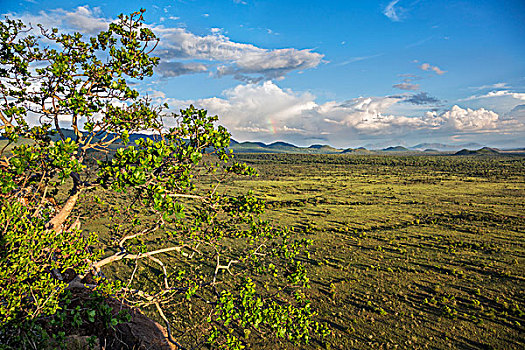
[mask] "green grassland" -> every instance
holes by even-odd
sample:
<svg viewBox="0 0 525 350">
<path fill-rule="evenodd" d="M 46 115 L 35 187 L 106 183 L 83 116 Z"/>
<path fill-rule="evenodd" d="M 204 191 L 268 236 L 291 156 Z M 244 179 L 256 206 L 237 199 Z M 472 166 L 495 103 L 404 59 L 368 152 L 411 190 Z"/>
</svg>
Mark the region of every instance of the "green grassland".
<svg viewBox="0 0 525 350">
<path fill-rule="evenodd" d="M 302 237 L 313 239 L 310 257 L 300 257 L 306 262 L 311 281 L 311 297 L 321 319 L 329 325 L 333 334 L 322 342 L 315 340 L 303 348 L 362 349 L 376 348 L 459 349 L 522 349 L 525 345 L 525 158 L 517 156 L 460 156 L 338 155 L 240 154 L 236 158 L 256 168 L 261 176 L 238 179 L 223 189 L 232 193 L 250 190 L 267 201 L 266 218 L 278 225 L 291 226 Z M 100 197 L 115 209 L 110 218 L 86 197 L 81 212 L 84 229 L 99 233 L 103 245 L 110 245 L 112 240 L 106 233 L 126 220 L 120 210 L 126 209 L 127 194 Z M 185 329 L 185 325 L 201 323 L 205 317 L 196 306 L 193 314 L 177 318 L 178 310 L 170 310 L 174 329 Z M 106 268 L 105 274 L 126 281 L 134 267 L 120 264 Z M 289 343 L 270 344 L 254 341 L 250 348 L 293 348 Z M 158 270 L 151 265 L 151 282 L 156 283 Z"/>
<path fill-rule="evenodd" d="M 298 227 L 314 240 L 309 262 L 313 298 L 319 307 L 320 315 L 333 329 L 333 337 L 328 341 L 330 348 L 408 348 L 519 349 L 525 347 L 525 160 L 520 157 L 470 157 L 302 155 L 262 155 L 238 155 L 239 159 L 255 167 L 260 173 L 259 178 L 234 182 L 234 187 L 240 190 L 248 188 L 268 201 L 267 217 L 279 224 Z"/>
<path fill-rule="evenodd" d="M 315 340 L 304 348 L 363 349 L 376 348 L 459 349 L 524 349 L 525 340 L 525 158 L 521 156 L 488 155 L 484 156 L 368 155 L 263 154 L 236 154 L 237 159 L 255 167 L 261 176 L 234 180 L 223 191 L 243 193 L 250 190 L 267 202 L 266 218 L 278 225 L 291 226 L 302 237 L 313 239 L 309 257 L 304 257 L 311 280 L 311 296 L 322 320 L 331 328 L 333 334 L 322 342 Z M 98 233 L 103 247 L 115 244 L 108 232 L 125 223 L 128 194 L 96 193 L 112 208 L 110 213 L 100 210 L 89 194 L 82 202 L 82 208 L 74 215 L 80 215 L 84 230 Z M 196 305 L 194 314 L 177 318 L 178 310 L 169 310 L 175 329 L 202 322 L 203 316 Z M 134 266 L 119 264 L 105 268 L 105 275 L 127 281 Z M 249 345 L 254 348 L 292 348 L 288 343 L 270 344 L 256 341 Z M 159 271 L 154 265 L 143 264 L 140 269 L 151 269 L 151 284 L 157 283 Z M 176 267 L 178 259 L 168 257 Z"/>
</svg>

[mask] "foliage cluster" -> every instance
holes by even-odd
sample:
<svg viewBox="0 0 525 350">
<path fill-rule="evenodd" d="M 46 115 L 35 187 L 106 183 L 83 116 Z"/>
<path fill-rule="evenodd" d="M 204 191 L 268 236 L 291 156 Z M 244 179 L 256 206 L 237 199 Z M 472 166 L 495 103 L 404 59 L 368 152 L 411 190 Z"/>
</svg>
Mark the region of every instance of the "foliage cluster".
<svg viewBox="0 0 525 350">
<path fill-rule="evenodd" d="M 71 287 L 84 287 L 143 310 L 154 309 L 167 326 L 170 341 L 182 348 L 188 331 L 197 329 L 200 336 L 191 345 L 241 349 L 250 341 L 250 332 L 266 337 L 280 337 L 295 343 L 309 341 L 311 337 L 328 333 L 326 328 L 318 323 L 305 292 L 309 281 L 300 258 L 310 242 L 296 239 L 294 232 L 286 228 L 275 228 L 260 218 L 265 204 L 251 193 L 231 194 L 225 185 L 232 176 L 254 176 L 255 170 L 235 161 L 227 149 L 231 138 L 225 128 L 217 125 L 217 117 L 191 106 L 177 114 L 168 114 L 165 106 L 155 106 L 147 96 L 142 97 L 130 82 L 150 78 L 159 59 L 150 55 L 159 40 L 144 24 L 142 10 L 127 16 L 123 15 L 97 36 L 86 38 L 80 33 L 65 33 L 40 27 L 40 36 L 35 36 L 33 28 L 11 19 L 0 22 L 0 99 L 0 129 L 6 142 L 1 154 L 0 271 L 0 339 L 14 348 L 35 335 L 30 325 L 41 324 L 48 317 L 68 309 L 63 296 Z M 109 243 L 103 252 L 97 242 L 98 232 L 88 233 L 81 228 L 92 220 L 81 208 L 94 201 L 102 215 L 120 214 L 120 220 L 111 226 Z M 115 265 L 130 273 L 115 280 L 105 278 L 104 271 Z M 119 194 L 126 195 L 128 206 L 115 209 L 105 200 Z M 150 133 L 149 137 L 129 143 L 129 135 L 140 131 Z M 183 320 L 182 328 L 172 327 L 175 315 Z M 69 138 L 64 128 L 72 128 L 75 137 Z M 73 279 L 65 279 L 65 272 L 75 271 Z M 206 317 L 191 322 L 193 313 Z M 88 320 L 98 313 L 86 310 Z"/>
</svg>

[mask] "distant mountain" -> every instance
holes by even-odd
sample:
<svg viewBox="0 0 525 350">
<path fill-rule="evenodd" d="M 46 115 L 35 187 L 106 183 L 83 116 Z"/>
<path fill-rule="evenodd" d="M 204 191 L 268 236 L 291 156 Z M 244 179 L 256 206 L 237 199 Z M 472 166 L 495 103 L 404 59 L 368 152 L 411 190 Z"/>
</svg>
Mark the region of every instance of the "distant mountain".
<svg viewBox="0 0 525 350">
<path fill-rule="evenodd" d="M 419 151 L 427 153 L 452 152 L 457 155 L 471 155 L 504 154 L 514 153 L 519 154 L 525 153 L 525 148 L 500 149 L 485 147 L 477 143 L 468 143 L 457 145 L 451 145 L 439 143 L 421 143 L 408 148 L 400 145 L 383 148 L 382 150 L 370 150 L 364 147 L 343 149 L 338 149 L 329 145 L 315 144 L 308 147 L 300 147 L 287 142 L 279 141 L 268 144 L 262 142 L 246 141 L 241 143 L 231 138 L 229 148 L 235 153 L 278 153 L 301 154 L 376 154 L 382 152 L 410 152 Z M 131 145 L 137 140 L 146 138 L 153 139 L 158 139 L 157 135 L 136 133 L 129 136 Z M 62 132 L 66 138 L 70 138 L 75 139 L 75 135 L 72 129 L 62 129 Z M 122 147 L 122 142 L 119 140 L 110 147 L 113 148 Z M 57 141 L 60 137 L 56 134 L 51 138 Z M 114 134 L 108 134 L 110 139 Z"/>
<path fill-rule="evenodd" d="M 464 149 L 457 152 L 453 155 L 497 155 L 501 153 L 498 149 L 486 147 L 482 148 L 477 150 L 472 150 Z"/>
<path fill-rule="evenodd" d="M 230 142 L 230 148 L 236 153 L 282 153 L 305 154 L 332 154 L 341 153 L 341 150 L 332 147 L 328 145 L 313 145 L 309 147 L 299 147 L 286 142 L 279 141 L 267 145 L 267 144 L 260 142 Z"/>
<path fill-rule="evenodd" d="M 269 149 L 280 150 L 292 150 L 298 148 L 298 147 L 292 144 L 284 142 L 282 142 L 278 141 L 280 142 L 275 142 L 270 144 L 265 147 Z"/>
<path fill-rule="evenodd" d="M 354 148 L 349 148 L 342 151 L 341 153 L 346 154 L 365 154 L 370 153 L 372 152 L 364 147 L 358 147 L 360 148 L 352 149 Z"/>
<path fill-rule="evenodd" d="M 508 148 L 501 150 L 503 151 L 507 151 L 514 152 L 512 151 L 519 152 L 524 152 L 525 150 L 525 148 Z"/>
<path fill-rule="evenodd" d="M 319 144 L 315 144 L 310 146 L 307 148 L 316 149 L 321 149 L 326 147 L 330 147 L 331 149 L 331 146 L 323 145 Z"/>
<path fill-rule="evenodd" d="M 136 133 L 129 135 L 129 141 L 133 144 L 136 140 L 148 138 L 153 139 L 157 139 L 158 135 Z M 61 129 L 61 131 L 65 138 L 67 138 L 76 139 L 76 135 L 72 129 Z M 116 134 L 113 133 L 106 133 L 104 132 L 99 135 L 94 139 L 99 140 L 105 136 L 107 136 L 109 140 L 110 139 Z M 55 135 L 51 136 L 51 139 L 55 141 L 60 139 L 60 136 L 57 132 Z M 89 135 L 89 133 L 83 131 L 83 135 Z"/>
<path fill-rule="evenodd" d="M 438 151 L 458 151 L 462 149 L 477 149 L 483 147 L 483 145 L 476 143 L 470 143 L 455 145 L 451 145 L 439 143 L 421 143 L 416 145 L 408 148 L 411 150 L 417 150 L 422 151 L 428 149 L 434 149 Z"/>
<path fill-rule="evenodd" d="M 410 150 L 402 146 L 393 146 L 391 147 L 390 147 L 383 149 L 383 151 L 390 152 L 405 152 L 410 151 Z"/>
<path fill-rule="evenodd" d="M 312 145 L 309 147 L 308 148 L 311 152 L 312 153 L 341 153 L 342 151 L 331 146 L 327 145 L 323 145 L 315 144 L 317 145 Z"/>
</svg>

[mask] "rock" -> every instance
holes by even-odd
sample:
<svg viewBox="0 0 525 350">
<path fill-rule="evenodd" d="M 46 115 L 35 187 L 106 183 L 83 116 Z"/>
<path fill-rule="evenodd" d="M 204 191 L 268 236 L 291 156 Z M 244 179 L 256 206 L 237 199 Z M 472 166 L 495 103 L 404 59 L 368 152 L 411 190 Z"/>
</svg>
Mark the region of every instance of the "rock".
<svg viewBox="0 0 525 350">
<path fill-rule="evenodd" d="M 135 309 L 129 309 L 132 317 L 130 322 L 119 324 L 117 327 L 117 336 L 122 337 L 121 340 L 128 345 L 130 349 L 144 350 L 149 349 L 168 350 L 177 349 L 177 347 L 168 340 L 168 335 L 166 329 L 162 326 L 144 315 Z M 124 346 L 122 349 L 126 349 Z"/>
<path fill-rule="evenodd" d="M 99 345 L 94 347 L 95 349 L 114 350 L 173 350 L 178 349 L 176 345 L 171 343 L 168 339 L 168 334 L 166 330 L 163 326 L 141 313 L 138 309 L 134 309 L 127 305 L 119 301 L 112 298 L 108 298 L 104 301 L 113 309 L 113 314 L 117 314 L 122 310 L 128 311 L 131 317 L 131 321 L 118 324 L 115 329 L 104 329 L 92 330 L 87 334 L 69 336 L 70 340 L 77 342 L 79 347 L 70 347 L 73 349 L 89 349 L 89 347 L 81 347 L 87 344 L 87 339 L 91 336 L 98 336 L 97 340 Z M 74 298 L 79 299 L 81 303 L 91 298 L 91 291 L 86 288 L 71 288 Z M 70 349 L 69 345 L 66 349 Z"/>
</svg>

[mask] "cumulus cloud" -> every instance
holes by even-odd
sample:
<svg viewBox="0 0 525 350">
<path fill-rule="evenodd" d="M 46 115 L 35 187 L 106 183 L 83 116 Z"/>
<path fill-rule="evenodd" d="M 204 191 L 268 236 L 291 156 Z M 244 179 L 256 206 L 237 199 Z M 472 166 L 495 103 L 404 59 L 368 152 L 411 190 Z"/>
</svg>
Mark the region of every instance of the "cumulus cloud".
<svg viewBox="0 0 525 350">
<path fill-rule="evenodd" d="M 154 31 L 160 35 L 162 48 L 158 51 L 163 60 L 191 59 L 206 60 L 218 63 L 217 76 L 231 75 L 235 77 L 243 77 L 247 75 L 253 75 L 267 79 L 279 78 L 294 70 L 302 70 L 315 67 L 319 64 L 324 56 L 309 49 L 300 50 L 291 48 L 269 50 L 249 44 L 235 42 L 223 35 L 216 33 L 212 35 L 200 36 L 192 33 L 183 28 L 173 28 L 157 27 Z"/>
<path fill-rule="evenodd" d="M 458 105 L 444 111 L 433 110 L 429 111 L 415 111 L 413 115 L 400 115 L 393 112 L 399 104 L 408 103 L 419 105 L 438 103 L 437 99 L 425 93 L 412 95 L 359 97 L 343 101 L 329 101 L 322 103 L 317 102 L 316 96 L 308 92 L 299 93 L 288 89 L 282 89 L 273 82 L 267 81 L 257 84 L 242 84 L 222 92 L 224 96 L 190 101 L 168 101 L 180 107 L 191 103 L 212 113 L 220 116 L 220 122 L 232 132 L 234 138 L 241 141 L 248 140 L 274 141 L 280 139 L 292 141 L 303 140 L 317 140 L 321 137 L 333 145 L 348 145 L 349 140 L 369 138 L 403 137 L 417 135 L 426 138 L 433 136 L 440 137 L 466 133 L 470 134 L 485 133 L 522 132 L 525 127 L 519 120 L 510 116 L 503 118 L 496 112 L 482 108 L 478 109 L 463 108 Z"/>
<path fill-rule="evenodd" d="M 394 84 L 393 87 L 398 89 L 411 91 L 415 91 L 419 89 L 420 85 L 418 84 L 413 84 L 406 82 L 402 83 Z"/>
<path fill-rule="evenodd" d="M 437 112 L 426 112 L 424 119 L 430 126 L 463 131 L 473 131 L 492 130 L 502 126 L 502 124 L 498 114 L 492 111 L 486 110 L 482 108 L 475 110 L 469 108 L 464 109 L 456 105 L 454 105 L 450 110 L 438 115 Z"/>
<path fill-rule="evenodd" d="M 287 89 L 282 89 L 272 82 L 267 81 L 261 84 L 240 85 L 224 92 L 225 98 L 203 99 L 193 102 L 197 105 L 207 109 L 214 114 L 222 115 L 222 121 L 233 133 L 234 137 L 251 139 L 247 133 L 257 133 L 260 137 L 262 132 L 271 135 L 286 134 L 290 133 L 313 137 L 318 137 L 321 131 L 326 135 L 333 134 L 345 129 L 354 132 L 366 134 L 385 134 L 396 132 L 396 129 L 408 127 L 421 127 L 425 125 L 421 119 L 402 116 L 395 116 L 384 112 L 392 105 L 403 99 L 399 97 L 361 97 L 341 102 L 331 101 L 321 104 L 317 104 L 315 96 L 309 93 L 297 93 Z"/>
<path fill-rule="evenodd" d="M 73 10 L 69 11 L 62 9 L 55 9 L 39 12 L 35 15 L 27 13 L 21 15 L 15 14 L 8 14 L 9 17 L 21 19 L 24 23 L 31 23 L 32 25 L 41 24 L 46 28 L 61 28 L 59 29 L 78 31 L 87 34 L 95 34 L 103 30 L 107 30 L 109 25 L 113 20 L 101 17 L 101 13 L 100 8 L 97 7 L 91 8 L 87 5 L 84 6 L 80 6 Z"/>
<path fill-rule="evenodd" d="M 256 52 L 251 50 L 243 53 L 231 64 L 218 66 L 217 72 L 219 76 L 241 74 L 245 75 L 250 74 L 262 75 L 265 79 L 274 79 L 282 77 L 291 71 L 296 70 L 302 70 L 315 67 L 321 62 L 322 55 L 306 50 L 297 50 L 292 48 L 290 49 L 266 50 Z"/>
<path fill-rule="evenodd" d="M 360 97 L 343 102 L 345 103 L 328 102 L 320 106 L 314 111 L 323 117 L 323 121 L 330 123 L 343 125 L 364 134 L 389 134 L 397 132 L 404 128 L 418 128 L 424 125 L 420 119 L 403 116 L 397 116 L 387 113 L 388 108 L 402 100 L 400 97 Z"/>
<path fill-rule="evenodd" d="M 424 63 L 420 65 L 419 68 L 425 71 L 434 71 L 436 74 L 441 75 L 442 75 L 447 72 L 442 70 L 439 67 L 435 66 L 433 66 L 427 63 Z"/>
<path fill-rule="evenodd" d="M 278 79 L 293 71 L 302 70 L 316 67 L 320 64 L 324 56 L 309 49 L 284 48 L 280 49 L 266 49 L 250 44 L 236 42 L 222 34 L 220 28 L 210 28 L 212 34 L 203 36 L 192 33 L 185 28 L 169 27 L 162 25 L 157 25 L 150 28 L 160 37 L 160 44 L 155 54 L 160 56 L 163 65 L 158 71 L 168 77 L 203 72 L 213 66 L 217 67 L 215 72 L 218 77 L 229 75 L 243 81 L 254 81 L 274 79 Z M 42 23 L 46 28 L 55 27 L 68 31 L 73 30 L 88 34 L 95 34 L 102 30 L 107 29 L 112 20 L 102 17 L 100 9 L 87 6 L 81 6 L 71 11 L 60 9 L 41 11 L 36 15 L 26 14 L 21 15 L 13 14 L 9 16 L 20 18 L 25 22 Z M 204 60 L 211 62 L 206 66 L 200 62 Z"/>
<path fill-rule="evenodd" d="M 269 81 L 259 84 L 239 85 L 224 92 L 225 98 L 213 98 L 197 100 L 196 104 L 207 109 L 211 112 L 222 116 L 222 121 L 234 131 L 241 131 L 258 130 L 255 132 L 263 132 L 272 133 L 279 132 L 286 133 L 293 129 L 295 133 L 303 128 L 300 123 L 295 123 L 296 119 L 301 117 L 306 112 L 316 107 L 315 97 L 309 93 L 296 93 L 291 90 L 281 88 Z"/>
</svg>

